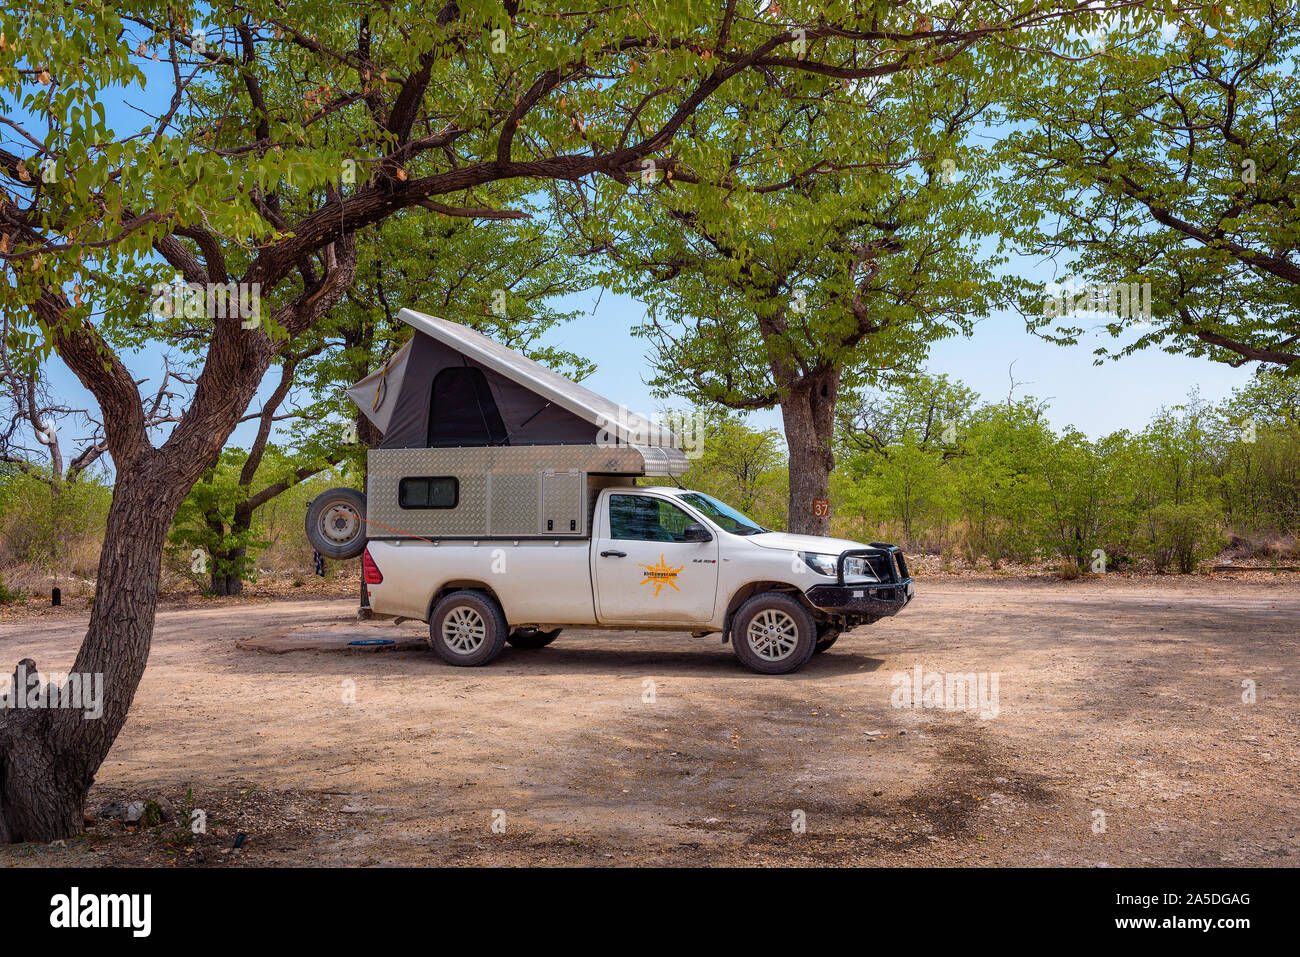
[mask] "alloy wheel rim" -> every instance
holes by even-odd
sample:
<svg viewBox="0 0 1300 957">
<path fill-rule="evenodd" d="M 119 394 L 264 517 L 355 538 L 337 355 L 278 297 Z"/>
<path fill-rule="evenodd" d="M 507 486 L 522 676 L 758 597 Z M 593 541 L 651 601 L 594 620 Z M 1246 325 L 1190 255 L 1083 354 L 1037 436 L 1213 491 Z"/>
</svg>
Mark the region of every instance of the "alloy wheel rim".
<svg viewBox="0 0 1300 957">
<path fill-rule="evenodd" d="M 761 659 L 771 662 L 781 661 L 789 657 L 794 651 L 798 641 L 798 627 L 796 621 L 787 613 L 774 609 L 767 609 L 760 612 L 751 619 L 746 631 L 746 639 L 751 650 Z"/>
<path fill-rule="evenodd" d="M 472 608 L 462 606 L 454 609 L 444 618 L 441 630 L 444 642 L 453 652 L 464 655 L 472 654 L 480 648 L 486 639 L 486 624 L 482 616 Z"/>
</svg>

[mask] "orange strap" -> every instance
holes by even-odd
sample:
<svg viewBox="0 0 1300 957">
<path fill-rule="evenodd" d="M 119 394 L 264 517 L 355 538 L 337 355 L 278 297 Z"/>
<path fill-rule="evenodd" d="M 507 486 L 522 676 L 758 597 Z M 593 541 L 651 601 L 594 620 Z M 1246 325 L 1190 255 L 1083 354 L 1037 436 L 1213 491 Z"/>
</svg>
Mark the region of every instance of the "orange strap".
<svg viewBox="0 0 1300 957">
<path fill-rule="evenodd" d="M 364 522 L 401 535 L 414 538 L 436 545 L 438 543 L 413 533 L 407 532 L 378 523 L 365 518 L 360 519 Z"/>
</svg>

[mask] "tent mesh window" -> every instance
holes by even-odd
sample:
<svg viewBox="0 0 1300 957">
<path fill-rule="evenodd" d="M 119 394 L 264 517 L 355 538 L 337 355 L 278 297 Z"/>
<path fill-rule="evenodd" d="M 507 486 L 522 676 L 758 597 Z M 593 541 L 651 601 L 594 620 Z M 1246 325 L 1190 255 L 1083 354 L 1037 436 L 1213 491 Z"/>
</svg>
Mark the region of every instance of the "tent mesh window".
<svg viewBox="0 0 1300 957">
<path fill-rule="evenodd" d="M 507 440 L 506 429 L 483 370 L 468 366 L 445 368 L 436 375 L 432 384 L 427 442 L 428 447 L 480 446 L 505 444 Z"/>
</svg>

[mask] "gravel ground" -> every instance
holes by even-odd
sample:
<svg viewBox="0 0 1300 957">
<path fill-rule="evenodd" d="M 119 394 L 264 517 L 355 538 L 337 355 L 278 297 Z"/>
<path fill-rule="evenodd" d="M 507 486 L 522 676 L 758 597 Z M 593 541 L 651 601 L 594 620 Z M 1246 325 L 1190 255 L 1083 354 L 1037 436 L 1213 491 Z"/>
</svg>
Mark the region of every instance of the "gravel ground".
<svg viewBox="0 0 1300 957">
<path fill-rule="evenodd" d="M 1300 643 L 1300 588 L 1294 575 L 1225 578 L 924 579 L 914 603 L 897 618 L 857 630 L 795 675 L 771 678 L 748 674 L 716 637 L 574 630 L 540 651 L 509 650 L 487 669 L 449 668 L 419 644 L 423 625 L 352 622 L 354 604 L 346 599 L 192 602 L 160 611 L 151 662 L 128 722 L 90 795 L 88 815 L 108 802 L 161 797 L 207 814 L 208 832 L 191 841 L 174 825 L 141 829 L 99 819 L 64 846 L 23 845 L 0 849 L 0 865 L 731 864 L 735 865 L 1300 865 L 1300 766 L 1296 665 Z M 84 628 L 85 610 L 33 607 L 0 621 L 0 662 L 31 656 L 46 670 L 67 669 Z M 909 706 L 901 689 L 970 673 L 987 681 L 984 708 Z M 349 637 L 398 638 L 379 650 L 348 647 Z M 1243 682 L 1254 682 L 1255 702 L 1243 702 Z"/>
</svg>

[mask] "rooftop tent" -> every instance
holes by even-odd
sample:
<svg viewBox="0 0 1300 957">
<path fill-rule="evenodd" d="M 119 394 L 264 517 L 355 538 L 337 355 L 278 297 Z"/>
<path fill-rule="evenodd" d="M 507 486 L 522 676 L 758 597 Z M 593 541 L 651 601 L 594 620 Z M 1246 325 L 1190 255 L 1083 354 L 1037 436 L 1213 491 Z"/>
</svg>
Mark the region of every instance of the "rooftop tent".
<svg viewBox="0 0 1300 957">
<path fill-rule="evenodd" d="M 510 445 L 595 445 L 601 437 L 629 445 L 680 448 L 680 443 L 671 432 L 630 416 L 626 409 L 464 325 L 405 309 L 398 316 L 416 331 L 386 365 L 349 388 L 348 394 L 382 435 L 381 449 Z"/>
</svg>

